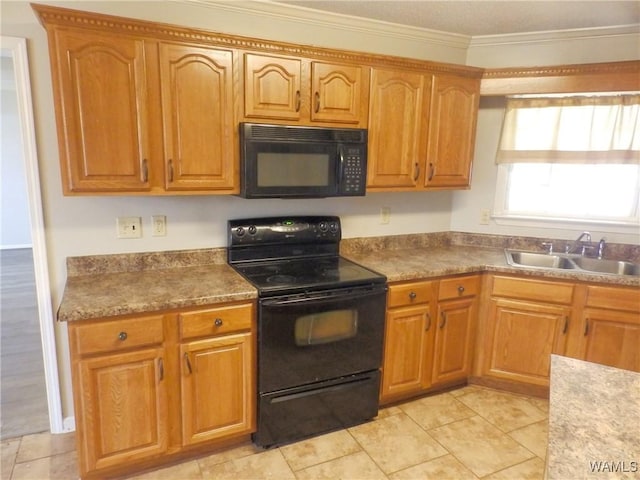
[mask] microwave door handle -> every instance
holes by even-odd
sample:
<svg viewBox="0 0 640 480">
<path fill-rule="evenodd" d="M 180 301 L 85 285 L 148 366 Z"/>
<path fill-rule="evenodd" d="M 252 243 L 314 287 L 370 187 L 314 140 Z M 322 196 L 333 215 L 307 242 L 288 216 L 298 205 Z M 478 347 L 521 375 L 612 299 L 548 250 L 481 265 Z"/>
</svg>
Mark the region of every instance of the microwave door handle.
<svg viewBox="0 0 640 480">
<path fill-rule="evenodd" d="M 345 162 L 344 153 L 344 148 L 341 144 L 338 148 L 339 162 L 339 169 L 337 182 L 338 184 L 338 190 L 341 190 L 343 182 L 344 170 L 344 160 Z"/>
</svg>

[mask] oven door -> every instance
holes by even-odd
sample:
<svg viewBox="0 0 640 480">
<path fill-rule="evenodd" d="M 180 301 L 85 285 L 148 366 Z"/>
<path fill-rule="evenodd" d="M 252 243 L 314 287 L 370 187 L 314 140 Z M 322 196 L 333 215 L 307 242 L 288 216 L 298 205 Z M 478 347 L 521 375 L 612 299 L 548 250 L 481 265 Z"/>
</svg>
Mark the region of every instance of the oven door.
<svg viewBox="0 0 640 480">
<path fill-rule="evenodd" d="M 331 379 L 379 369 L 382 359 L 386 298 L 386 285 L 346 288 L 314 293 L 265 298 L 260 301 L 259 316 L 258 367 L 258 389 L 261 394 L 315 383 Z"/>
</svg>

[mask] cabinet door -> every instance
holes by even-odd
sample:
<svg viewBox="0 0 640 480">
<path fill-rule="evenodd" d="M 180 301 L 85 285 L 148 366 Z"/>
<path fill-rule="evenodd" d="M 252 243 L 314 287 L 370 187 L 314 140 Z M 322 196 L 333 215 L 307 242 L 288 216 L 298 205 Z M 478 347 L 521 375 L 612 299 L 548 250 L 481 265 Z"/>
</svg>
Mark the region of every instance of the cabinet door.
<svg viewBox="0 0 640 480">
<path fill-rule="evenodd" d="M 311 120 L 321 122 L 331 122 L 356 125 L 361 124 L 366 125 L 368 96 L 367 85 L 364 81 L 363 68 L 358 66 L 341 65 L 312 62 L 312 93 Z"/>
<path fill-rule="evenodd" d="M 412 189 L 421 184 L 420 179 L 424 178 L 424 166 L 426 154 L 427 120 L 429 112 L 429 104 L 431 84 L 431 77 L 416 73 L 379 69 L 373 69 L 371 78 L 367 186 L 371 188 L 382 187 L 400 190 Z"/>
<path fill-rule="evenodd" d="M 381 399 L 386 400 L 397 395 L 419 391 L 430 386 L 430 373 L 425 366 L 427 359 L 431 358 L 433 338 L 432 333 L 434 328 L 428 304 L 412 307 L 402 308 L 387 312 L 382 382 Z"/>
<path fill-rule="evenodd" d="M 479 79 L 464 78 L 442 75 L 434 78 L 432 94 L 428 146 L 428 161 L 425 183 L 428 188 L 447 187 L 468 187 L 470 183 L 471 167 L 473 157 L 477 116 L 480 94 L 479 96 L 480 83 Z"/>
<path fill-rule="evenodd" d="M 301 90 L 302 61 L 298 59 L 251 54 L 245 54 L 244 71 L 244 78 L 245 116 L 249 118 L 259 118 L 298 121 L 301 116 L 301 109 L 303 100 L 308 106 L 308 99 L 303 99 Z"/>
<path fill-rule="evenodd" d="M 199 47 L 174 44 L 160 44 L 160 67 L 165 161 L 166 165 L 165 188 L 169 190 L 223 190 L 228 191 L 235 188 L 235 156 L 236 146 L 233 123 L 232 52 Z"/>
<path fill-rule="evenodd" d="M 255 382 L 253 376 L 253 344 L 251 332 L 218 337 L 184 344 L 180 347 L 182 379 L 182 424 L 183 444 L 188 445 L 229 435 L 247 433 L 254 431 Z"/>
<path fill-rule="evenodd" d="M 473 327 L 472 323 L 475 313 L 475 302 L 474 297 L 459 300 L 443 302 L 438 305 L 438 324 L 435 330 L 435 342 L 432 373 L 432 380 L 434 384 L 466 379 L 470 372 L 472 356 L 472 339 Z"/>
<path fill-rule="evenodd" d="M 491 376 L 538 385 L 549 386 L 550 354 L 564 354 L 571 311 L 569 307 L 556 306 L 529 302 L 492 298 L 486 349 L 485 374 Z"/>
<path fill-rule="evenodd" d="M 145 67 L 145 46 L 142 40 L 125 36 L 57 30 L 55 34 L 55 50 L 52 49 L 52 70 L 55 100 L 60 107 L 56 109 L 64 193 L 81 192 L 145 191 L 150 189 L 147 168 L 149 145 L 147 90 Z"/>
<path fill-rule="evenodd" d="M 161 454 L 167 450 L 168 415 L 167 410 L 167 388 L 164 376 L 163 349 L 161 347 L 79 360 L 79 372 L 80 388 L 76 392 L 76 417 L 83 445 L 79 450 L 81 475 L 88 471 L 115 466 Z"/>
<path fill-rule="evenodd" d="M 599 309 L 585 309 L 583 316 L 583 335 L 581 347 L 581 358 L 588 361 L 625 369 L 640 372 L 640 315 L 636 313 Z"/>
</svg>

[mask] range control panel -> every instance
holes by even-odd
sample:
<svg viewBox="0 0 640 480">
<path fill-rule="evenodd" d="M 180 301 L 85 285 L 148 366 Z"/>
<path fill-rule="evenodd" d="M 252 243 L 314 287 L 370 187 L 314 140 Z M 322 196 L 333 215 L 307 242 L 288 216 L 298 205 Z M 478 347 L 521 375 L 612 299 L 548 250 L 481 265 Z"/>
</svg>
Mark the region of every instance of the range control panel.
<svg viewBox="0 0 640 480">
<path fill-rule="evenodd" d="M 275 217 L 233 220 L 228 221 L 229 239 L 229 246 L 255 246 L 271 244 L 324 243 L 338 243 L 341 238 L 341 228 L 339 216 L 293 216 L 291 217 Z"/>
</svg>

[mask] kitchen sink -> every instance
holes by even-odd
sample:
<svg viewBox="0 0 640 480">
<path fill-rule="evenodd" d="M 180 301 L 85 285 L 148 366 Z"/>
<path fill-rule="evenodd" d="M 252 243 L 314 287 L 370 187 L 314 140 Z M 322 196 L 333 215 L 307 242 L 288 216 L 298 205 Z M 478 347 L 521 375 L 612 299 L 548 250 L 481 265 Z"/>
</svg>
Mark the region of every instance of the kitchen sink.
<svg viewBox="0 0 640 480">
<path fill-rule="evenodd" d="M 581 270 L 587 272 L 628 276 L 640 276 L 640 264 L 636 264 L 631 262 L 605 259 L 599 259 L 576 255 L 520 251 L 505 249 L 505 254 L 508 265 L 529 268 L 558 269 L 561 270 Z"/>
<path fill-rule="evenodd" d="M 625 275 L 640 276 L 640 265 L 625 261 L 621 261 L 602 259 L 597 259 L 586 257 L 577 257 L 571 259 L 580 269 L 599 273 Z"/>
<path fill-rule="evenodd" d="M 505 250 L 507 261 L 510 265 L 524 266 L 528 267 L 541 268 L 568 269 L 575 269 L 576 267 L 568 257 L 555 254 L 550 254 L 529 252 L 519 251 Z"/>
</svg>

